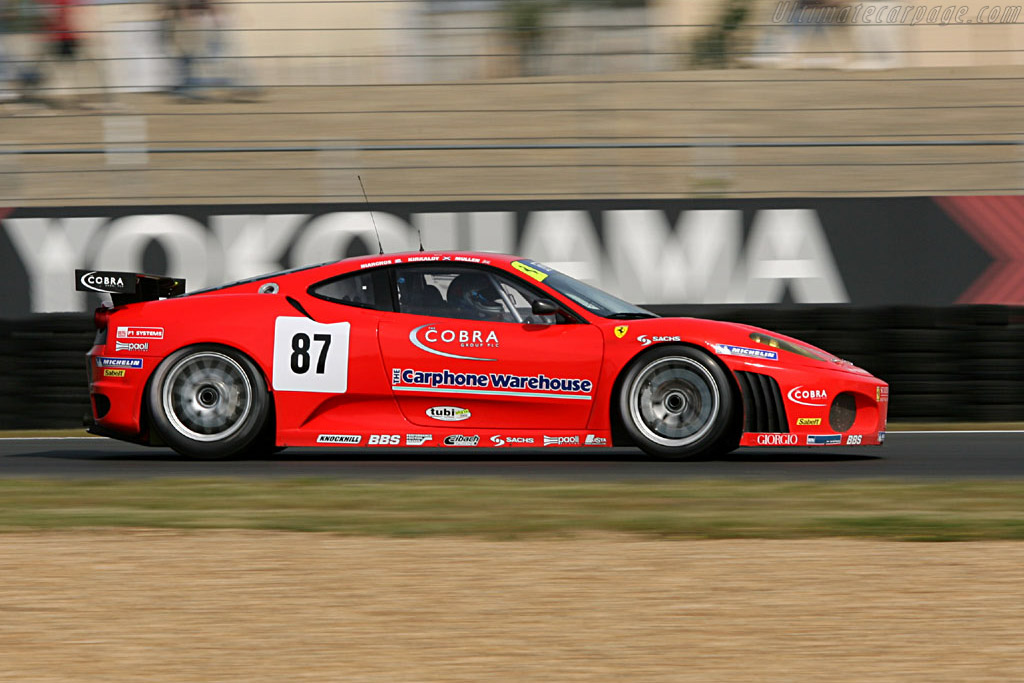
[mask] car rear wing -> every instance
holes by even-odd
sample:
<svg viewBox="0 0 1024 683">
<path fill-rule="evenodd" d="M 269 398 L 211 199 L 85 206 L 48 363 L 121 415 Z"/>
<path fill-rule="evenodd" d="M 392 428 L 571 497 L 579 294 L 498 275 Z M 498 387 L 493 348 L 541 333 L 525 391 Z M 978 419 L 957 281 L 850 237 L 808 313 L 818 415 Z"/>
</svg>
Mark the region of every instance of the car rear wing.
<svg viewBox="0 0 1024 683">
<path fill-rule="evenodd" d="M 75 270 L 76 290 L 110 295 L 115 306 L 178 296 L 185 294 L 185 279 L 127 272 Z"/>
</svg>

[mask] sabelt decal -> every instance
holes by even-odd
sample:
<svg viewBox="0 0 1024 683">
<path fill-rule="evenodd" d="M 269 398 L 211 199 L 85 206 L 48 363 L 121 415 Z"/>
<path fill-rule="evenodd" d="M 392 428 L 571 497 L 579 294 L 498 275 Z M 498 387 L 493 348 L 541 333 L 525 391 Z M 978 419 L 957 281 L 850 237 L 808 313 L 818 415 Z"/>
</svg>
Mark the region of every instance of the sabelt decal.
<svg viewBox="0 0 1024 683">
<path fill-rule="evenodd" d="M 361 435 L 346 435 L 322 434 L 317 436 L 317 443 L 322 444 L 351 445 L 358 445 L 361 441 Z"/>
<path fill-rule="evenodd" d="M 500 345 L 497 333 L 493 330 L 478 330 L 452 329 L 443 327 L 430 323 L 414 328 L 409 334 L 409 339 L 412 344 L 422 350 L 432 354 L 455 359 L 483 361 L 495 361 L 498 359 L 469 355 L 457 354 L 442 349 L 466 349 L 483 348 L 497 349 Z"/>
<path fill-rule="evenodd" d="M 799 444 L 799 435 L 788 433 L 762 433 L 756 435 L 756 444 L 762 446 L 794 446 Z"/>
<path fill-rule="evenodd" d="M 119 369 L 105 368 L 103 371 L 103 377 L 126 377 L 126 369 Z"/>
<path fill-rule="evenodd" d="M 131 358 L 109 357 L 98 356 L 94 358 L 95 365 L 100 368 L 117 368 L 140 369 L 143 367 L 143 359 L 139 358 Z"/>
<path fill-rule="evenodd" d="M 444 438 L 443 443 L 446 446 L 471 447 L 477 446 L 479 444 L 480 436 L 476 435 L 469 436 L 465 435 L 449 435 Z"/>
<path fill-rule="evenodd" d="M 432 440 L 432 434 L 406 434 L 406 446 L 420 446 Z"/>
<path fill-rule="evenodd" d="M 148 351 L 149 346 L 149 342 L 129 342 L 115 341 L 115 351 L 119 352 L 124 351 L 137 351 L 144 352 Z"/>
<path fill-rule="evenodd" d="M 548 274 L 533 266 L 520 261 L 515 261 L 511 263 L 512 267 L 527 276 L 539 282 L 543 282 L 548 276 Z"/>
<path fill-rule="evenodd" d="M 118 326 L 116 332 L 117 339 L 136 339 L 159 340 L 164 338 L 164 328 L 160 327 L 148 327 Z"/>
<path fill-rule="evenodd" d="M 432 419 L 443 421 L 452 422 L 465 420 L 471 418 L 471 411 L 467 409 L 451 406 L 436 406 L 426 409 L 425 414 Z"/>
<path fill-rule="evenodd" d="M 765 360 L 778 361 L 778 352 L 766 349 L 760 349 L 716 343 L 711 345 L 715 352 L 720 355 L 725 355 Z"/>
<path fill-rule="evenodd" d="M 797 418 L 797 426 L 820 426 L 823 418 Z"/>
<path fill-rule="evenodd" d="M 838 434 L 832 435 L 807 435 L 807 441 L 808 445 L 840 445 L 842 442 L 842 435 Z"/>
<path fill-rule="evenodd" d="M 134 293 L 136 285 L 136 275 L 130 272 L 108 271 L 97 271 L 75 270 L 76 290 L 115 294 Z"/>
<path fill-rule="evenodd" d="M 828 394 L 826 390 L 818 389 L 807 389 L 803 385 L 792 388 L 787 394 L 787 397 L 791 402 L 806 406 L 817 407 L 824 407 L 828 405 Z"/>
</svg>

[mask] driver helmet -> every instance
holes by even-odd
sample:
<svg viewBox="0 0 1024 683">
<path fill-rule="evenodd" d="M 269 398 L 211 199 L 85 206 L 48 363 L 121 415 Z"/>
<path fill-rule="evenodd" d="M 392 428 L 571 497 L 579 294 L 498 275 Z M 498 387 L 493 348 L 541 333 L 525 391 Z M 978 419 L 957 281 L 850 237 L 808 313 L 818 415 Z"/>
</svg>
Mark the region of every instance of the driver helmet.
<svg viewBox="0 0 1024 683">
<path fill-rule="evenodd" d="M 448 287 L 447 294 L 448 305 L 467 314 L 473 318 L 489 320 L 501 319 L 504 311 L 499 294 L 488 277 L 480 273 L 463 273 L 455 278 Z"/>
</svg>

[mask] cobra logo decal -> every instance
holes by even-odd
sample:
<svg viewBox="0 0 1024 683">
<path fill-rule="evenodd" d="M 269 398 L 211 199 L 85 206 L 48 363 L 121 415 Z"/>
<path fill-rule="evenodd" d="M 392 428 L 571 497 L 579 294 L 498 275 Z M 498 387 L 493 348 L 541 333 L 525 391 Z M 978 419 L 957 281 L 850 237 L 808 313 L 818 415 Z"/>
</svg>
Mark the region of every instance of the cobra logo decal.
<svg viewBox="0 0 1024 683">
<path fill-rule="evenodd" d="M 802 405 L 816 407 L 825 407 L 827 404 L 828 396 L 827 391 L 819 389 L 805 389 L 803 385 L 792 388 L 787 394 L 787 398 L 793 402 Z"/>
<path fill-rule="evenodd" d="M 437 323 L 429 323 L 415 328 L 409 333 L 409 339 L 411 343 L 422 350 L 432 354 L 455 359 L 482 361 L 494 361 L 498 359 L 455 354 L 433 348 L 427 345 L 440 343 L 449 344 L 456 344 L 460 347 L 477 348 L 477 347 L 492 348 L 499 346 L 498 338 L 495 331 L 438 329 Z"/>
</svg>

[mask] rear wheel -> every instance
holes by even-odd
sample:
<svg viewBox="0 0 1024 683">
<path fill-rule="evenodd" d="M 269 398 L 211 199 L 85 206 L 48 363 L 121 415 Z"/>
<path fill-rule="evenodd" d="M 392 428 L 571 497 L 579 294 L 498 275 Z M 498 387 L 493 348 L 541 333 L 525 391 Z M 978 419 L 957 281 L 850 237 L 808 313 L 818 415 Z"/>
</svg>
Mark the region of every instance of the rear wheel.
<svg viewBox="0 0 1024 683">
<path fill-rule="evenodd" d="M 147 397 L 153 427 L 164 441 L 178 452 L 191 457 L 207 459 L 227 458 L 240 454 L 255 444 L 263 432 L 270 406 L 266 384 L 260 372 L 248 358 L 233 349 L 210 345 L 185 348 L 169 356 L 158 368 L 151 379 Z"/>
<path fill-rule="evenodd" d="M 627 372 L 622 382 L 619 400 L 622 423 L 634 442 L 647 453 L 669 459 L 691 458 L 727 450 L 735 439 L 729 428 L 733 425 L 734 401 L 728 378 L 720 366 L 707 354 L 695 348 L 679 346 L 668 346 L 654 349 L 640 356 Z"/>
</svg>

